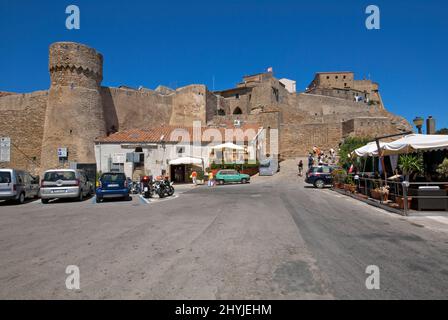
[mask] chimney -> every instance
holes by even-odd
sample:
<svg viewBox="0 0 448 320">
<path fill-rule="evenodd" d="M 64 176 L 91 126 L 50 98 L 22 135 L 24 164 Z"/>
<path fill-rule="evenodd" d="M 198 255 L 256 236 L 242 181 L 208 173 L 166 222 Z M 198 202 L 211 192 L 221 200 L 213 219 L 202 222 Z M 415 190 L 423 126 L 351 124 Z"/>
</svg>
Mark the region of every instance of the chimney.
<svg viewBox="0 0 448 320">
<path fill-rule="evenodd" d="M 427 130 L 426 130 L 428 135 L 432 135 L 436 133 L 436 120 L 431 116 L 430 115 L 426 121 L 426 124 Z"/>
</svg>

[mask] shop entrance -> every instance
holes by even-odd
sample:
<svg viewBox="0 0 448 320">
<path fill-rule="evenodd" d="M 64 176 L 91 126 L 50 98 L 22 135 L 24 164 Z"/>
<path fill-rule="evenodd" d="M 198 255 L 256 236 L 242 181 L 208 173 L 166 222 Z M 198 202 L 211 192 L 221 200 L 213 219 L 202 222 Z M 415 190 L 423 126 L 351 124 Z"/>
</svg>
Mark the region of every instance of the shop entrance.
<svg viewBox="0 0 448 320">
<path fill-rule="evenodd" d="M 171 181 L 175 182 L 176 183 L 185 183 L 186 181 L 186 166 L 184 165 L 171 165 L 170 171 L 170 175 Z"/>
</svg>

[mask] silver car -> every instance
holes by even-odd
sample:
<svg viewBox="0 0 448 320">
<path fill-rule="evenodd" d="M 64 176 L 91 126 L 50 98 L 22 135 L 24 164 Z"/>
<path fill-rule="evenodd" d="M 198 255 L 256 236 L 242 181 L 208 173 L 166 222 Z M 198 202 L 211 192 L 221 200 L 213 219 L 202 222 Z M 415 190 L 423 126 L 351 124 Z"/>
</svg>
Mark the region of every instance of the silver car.
<svg viewBox="0 0 448 320">
<path fill-rule="evenodd" d="M 46 171 L 43 176 L 40 190 L 42 203 L 47 204 L 52 199 L 70 198 L 82 201 L 87 196 L 93 194 L 93 185 L 84 172 L 80 170 L 70 169 L 57 169 Z"/>
<path fill-rule="evenodd" d="M 37 198 L 39 195 L 39 178 L 33 176 L 29 173 L 25 171 L 12 169 L 0 169 L 0 200 L 13 200 L 20 204 L 23 204 L 27 198 Z"/>
</svg>

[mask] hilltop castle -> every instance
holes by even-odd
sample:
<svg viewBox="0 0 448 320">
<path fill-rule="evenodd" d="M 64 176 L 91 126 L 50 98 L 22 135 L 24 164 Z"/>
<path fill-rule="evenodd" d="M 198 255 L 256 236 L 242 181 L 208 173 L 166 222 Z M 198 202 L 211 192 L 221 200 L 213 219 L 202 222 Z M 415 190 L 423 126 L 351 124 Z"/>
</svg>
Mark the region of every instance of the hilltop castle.
<svg viewBox="0 0 448 320">
<path fill-rule="evenodd" d="M 113 88 L 101 86 L 103 75 L 103 56 L 93 49 L 81 44 L 69 42 L 59 42 L 51 45 L 49 52 L 49 68 L 51 83 L 49 90 L 23 94 L 0 92 L 0 137 L 11 138 L 10 160 L 1 162 L 0 167 L 13 167 L 37 171 L 59 166 L 57 147 L 66 147 L 69 151 L 68 161 L 83 163 L 95 163 L 94 149 L 94 139 L 118 131 L 164 125 L 190 126 L 194 120 L 200 120 L 204 125 L 222 127 L 233 123 L 237 119 L 240 123 L 257 124 L 261 127 L 279 130 L 281 158 L 287 158 L 305 155 L 315 144 L 324 149 L 335 148 L 343 138 L 351 135 L 371 137 L 413 130 L 406 120 L 387 111 L 380 96 L 378 84 L 368 80 L 355 80 L 353 72 L 318 73 L 305 92 L 297 94 L 295 81 L 287 79 L 276 79 L 272 71 L 243 77 L 243 81 L 234 88 L 212 92 L 204 85 L 191 85 L 176 89 L 160 86 L 154 90 L 144 88 L 134 89 L 126 87 Z"/>
</svg>

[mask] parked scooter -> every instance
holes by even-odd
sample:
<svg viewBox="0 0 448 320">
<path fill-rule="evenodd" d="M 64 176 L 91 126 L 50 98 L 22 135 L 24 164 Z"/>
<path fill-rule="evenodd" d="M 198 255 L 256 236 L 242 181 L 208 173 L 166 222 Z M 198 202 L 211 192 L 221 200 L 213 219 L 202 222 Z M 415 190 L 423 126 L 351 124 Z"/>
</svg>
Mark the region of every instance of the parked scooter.
<svg viewBox="0 0 448 320">
<path fill-rule="evenodd" d="M 140 194 L 141 192 L 141 186 L 140 182 L 133 181 L 131 184 L 131 193 L 134 194 Z"/>
<path fill-rule="evenodd" d="M 154 194 L 155 190 L 154 191 L 154 186 L 152 181 L 152 177 L 148 176 L 144 176 L 141 180 L 141 192 L 143 192 L 144 199 L 145 198 L 152 198 Z"/>
<path fill-rule="evenodd" d="M 155 192 L 160 198 L 162 198 L 173 195 L 175 191 L 173 185 L 173 183 L 168 180 L 168 178 L 163 179 L 165 180 L 157 180 L 154 182 L 154 186 Z"/>
<path fill-rule="evenodd" d="M 175 190 L 173 186 L 174 182 L 170 182 L 168 178 L 169 177 L 165 177 L 164 181 L 165 187 L 167 191 L 167 195 L 169 196 L 173 196 L 175 192 Z"/>
</svg>

